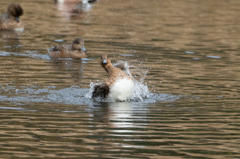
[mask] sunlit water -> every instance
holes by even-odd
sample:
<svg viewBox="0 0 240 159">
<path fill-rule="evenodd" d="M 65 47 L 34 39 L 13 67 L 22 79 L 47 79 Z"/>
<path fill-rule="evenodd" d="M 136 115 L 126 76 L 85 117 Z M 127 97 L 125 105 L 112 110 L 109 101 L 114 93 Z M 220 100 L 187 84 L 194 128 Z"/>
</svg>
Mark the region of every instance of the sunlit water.
<svg viewBox="0 0 240 159">
<path fill-rule="evenodd" d="M 239 68 L 240 2 L 236 0 L 200 1 L 195 0 L 177 1 L 145 0 L 124 0 L 118 1 L 100 0 L 90 4 L 54 4 L 53 0 L 30 1 L 26 0 L 18 0 L 24 10 L 24 14 L 20 19 L 25 25 L 25 30 L 21 32 L 0 32 L 0 98 L 1 102 L 0 133 L 0 158 L 165 158 L 209 158 L 240 158 L 239 99 Z M 107 72 L 99 65 L 101 53 L 107 53 L 112 61 L 125 60 L 131 66 L 130 70 L 136 80 L 136 85 L 133 99 L 123 102 L 96 101 L 91 99 L 91 84 L 107 80 Z M 88 51 L 87 57 L 81 60 L 66 59 L 56 60 L 51 60 L 48 55 L 47 48 L 64 43 L 69 44 L 77 37 L 82 37 L 85 41 L 85 47 Z M 0 1 L 0 13 L 5 12 L 8 4 L 15 1 Z"/>
</svg>

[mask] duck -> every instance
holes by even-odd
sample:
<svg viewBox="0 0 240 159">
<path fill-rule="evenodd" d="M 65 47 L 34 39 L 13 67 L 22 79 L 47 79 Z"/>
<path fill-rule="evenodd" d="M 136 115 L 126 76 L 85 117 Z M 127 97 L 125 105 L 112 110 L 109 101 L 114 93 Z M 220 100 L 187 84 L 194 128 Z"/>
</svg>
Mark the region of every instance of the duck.
<svg viewBox="0 0 240 159">
<path fill-rule="evenodd" d="M 55 3 L 93 3 L 98 0 L 54 0 Z"/>
<path fill-rule="evenodd" d="M 108 54 L 102 54 L 101 59 L 101 65 L 105 70 L 108 74 L 108 79 L 104 82 L 96 84 L 93 87 L 92 98 L 100 98 L 105 99 L 108 101 L 114 102 L 115 101 L 125 101 L 130 98 L 133 97 L 134 89 L 134 79 L 132 78 L 124 72 L 124 71 L 117 67 L 114 67 L 107 55 Z M 126 65 L 119 64 L 118 66 L 120 66 L 123 68 L 127 69 Z"/>
<path fill-rule="evenodd" d="M 58 10 L 64 11 L 65 12 L 59 14 L 62 14 L 68 18 L 73 19 L 82 19 L 81 15 L 85 13 L 83 12 L 88 12 L 90 11 L 92 7 L 92 3 L 93 3 L 97 0 L 54 0 L 55 5 Z"/>
<path fill-rule="evenodd" d="M 22 15 L 23 15 L 23 10 L 21 6 L 18 4 L 12 3 L 8 6 L 7 11 L 7 13 L 0 15 L 0 30 L 6 30 L 23 31 L 24 29 L 24 27 L 20 21 L 19 17 Z"/>
<path fill-rule="evenodd" d="M 47 48 L 47 49 L 49 53 L 50 58 L 58 59 L 59 58 L 76 58 L 74 59 L 84 58 L 86 57 L 85 52 L 87 52 L 87 51 L 84 46 L 84 40 L 81 38 L 76 38 L 72 43 L 72 45 L 60 45 L 49 48 Z"/>
</svg>

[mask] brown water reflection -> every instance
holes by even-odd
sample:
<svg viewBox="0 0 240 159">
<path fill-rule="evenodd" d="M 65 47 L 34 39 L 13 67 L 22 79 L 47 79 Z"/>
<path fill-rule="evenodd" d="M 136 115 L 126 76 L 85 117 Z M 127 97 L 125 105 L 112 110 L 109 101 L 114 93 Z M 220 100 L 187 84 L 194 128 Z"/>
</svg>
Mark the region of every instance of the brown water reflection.
<svg viewBox="0 0 240 159">
<path fill-rule="evenodd" d="M 221 0 L 206 1 L 188 0 L 182 1 L 144 0 L 129 0 L 116 1 L 100 0 L 90 5 L 90 10 L 85 10 L 78 5 L 79 12 L 72 13 L 72 6 L 62 4 L 67 10 L 52 1 L 44 0 L 33 1 L 18 0 L 24 10 L 24 14 L 21 19 L 25 26 L 25 31 L 21 33 L 5 32 L 0 32 L 0 98 L 1 102 L 0 133 L 0 158 L 155 158 L 240 158 L 239 139 L 240 135 L 239 124 L 239 58 L 239 40 L 240 26 L 238 18 L 240 14 L 240 2 L 236 0 L 225 1 Z M 113 61 L 126 60 L 132 65 L 131 71 L 138 80 L 147 72 L 145 81 L 150 91 L 147 99 L 118 103 L 96 102 L 88 98 L 90 83 L 105 80 L 107 76 L 106 72 L 98 65 L 101 53 L 108 53 Z M 77 37 L 82 37 L 85 41 L 85 46 L 88 50 L 86 59 L 80 60 L 67 59 L 55 61 L 49 58 L 46 48 L 63 43 L 69 43 Z M 0 11 L 4 12 L 10 2 L 0 1 Z"/>
</svg>

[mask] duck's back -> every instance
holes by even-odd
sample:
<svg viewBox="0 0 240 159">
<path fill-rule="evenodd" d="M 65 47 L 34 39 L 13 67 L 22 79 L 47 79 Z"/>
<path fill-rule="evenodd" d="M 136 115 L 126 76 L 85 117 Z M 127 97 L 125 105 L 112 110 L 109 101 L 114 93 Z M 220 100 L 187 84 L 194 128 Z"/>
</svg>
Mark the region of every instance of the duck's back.
<svg viewBox="0 0 240 159">
<path fill-rule="evenodd" d="M 51 58 L 70 58 L 69 54 L 70 50 L 70 46 L 66 45 L 58 45 L 60 46 L 55 46 L 49 49 L 49 54 Z"/>
<path fill-rule="evenodd" d="M 3 14 L 1 15 L 0 16 L 0 30 L 11 30 L 15 28 L 13 27 L 15 23 L 10 19 L 8 18 L 8 14 Z"/>
<path fill-rule="evenodd" d="M 0 16 L 0 23 L 4 22 L 7 18 L 8 16 L 6 13 L 1 15 Z"/>
<path fill-rule="evenodd" d="M 49 54 L 49 56 L 52 58 L 84 58 L 85 56 L 84 54 L 83 56 L 80 50 L 73 50 L 71 45 L 60 45 L 58 46 L 53 47 L 49 49 L 48 48 Z"/>
</svg>

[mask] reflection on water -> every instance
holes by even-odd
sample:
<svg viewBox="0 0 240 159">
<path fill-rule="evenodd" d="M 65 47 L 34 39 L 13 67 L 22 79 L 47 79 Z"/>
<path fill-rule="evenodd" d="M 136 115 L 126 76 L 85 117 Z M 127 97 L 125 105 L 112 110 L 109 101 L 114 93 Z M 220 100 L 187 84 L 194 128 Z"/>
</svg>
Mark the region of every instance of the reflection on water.
<svg viewBox="0 0 240 159">
<path fill-rule="evenodd" d="M 55 65 L 54 66 L 57 72 L 64 74 L 64 72 L 71 72 L 72 78 L 73 78 L 75 82 L 82 82 L 80 81 L 84 78 L 82 72 L 83 72 L 84 62 L 83 64 L 81 60 L 68 60 L 65 59 L 61 60 L 53 60 Z"/>
<path fill-rule="evenodd" d="M 19 41 L 18 37 L 20 33 L 13 31 L 2 31 L 1 33 L 1 37 L 6 40 L 9 40 L 9 44 L 10 42 L 13 43 L 15 41 Z"/>
<path fill-rule="evenodd" d="M 240 24 L 239 19 L 240 2 L 236 0 L 201 1 L 193 0 L 178 1 L 140 0 L 126 0 L 116 1 L 100 0 L 95 3 L 58 3 L 46 0 L 38 1 L 18 0 L 24 10 L 24 14 L 21 19 L 25 27 L 25 32 L 0 32 L 0 98 L 1 102 L 0 133 L 0 158 L 148 158 L 239 158 L 239 96 L 239 42 Z M 135 90 L 136 100 L 125 102 L 110 103 L 93 101 L 87 95 L 90 91 L 90 84 L 105 80 L 108 76 L 99 63 L 101 53 L 107 53 L 113 62 L 120 60 L 126 61 L 132 66 L 130 70 L 135 78 L 139 81 L 139 87 Z M 87 58 L 81 60 L 63 59 L 56 61 L 49 58 L 46 48 L 71 41 L 77 37 L 82 37 L 88 50 Z M 11 1 L 0 1 L 0 8 L 2 14 Z"/>
</svg>

